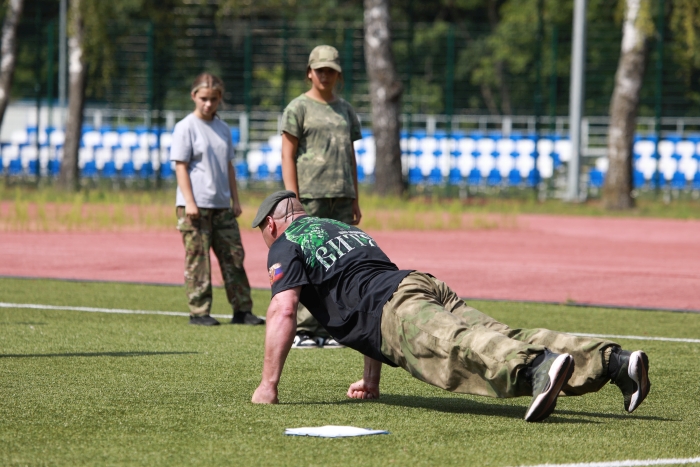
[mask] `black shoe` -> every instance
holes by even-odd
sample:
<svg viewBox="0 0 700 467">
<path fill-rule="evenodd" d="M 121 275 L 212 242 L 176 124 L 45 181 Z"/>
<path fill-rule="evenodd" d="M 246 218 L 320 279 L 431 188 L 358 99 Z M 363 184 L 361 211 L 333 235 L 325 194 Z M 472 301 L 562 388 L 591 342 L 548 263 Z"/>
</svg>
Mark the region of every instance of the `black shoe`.
<svg viewBox="0 0 700 467">
<path fill-rule="evenodd" d="M 535 422 L 543 420 L 549 416 L 553 411 L 556 405 L 557 398 L 561 389 L 573 373 L 574 367 L 574 361 L 572 356 L 568 354 L 556 354 L 546 349 L 543 358 L 536 365 L 534 364 L 527 370 L 527 374 L 530 378 L 533 390 L 533 399 L 524 418 L 529 422 Z"/>
<path fill-rule="evenodd" d="M 219 321 L 209 315 L 204 315 L 202 316 L 190 316 L 189 324 L 195 325 L 210 326 L 215 326 L 220 324 Z"/>
<path fill-rule="evenodd" d="M 249 311 L 245 312 L 234 312 L 232 319 L 230 324 L 238 324 L 257 325 L 261 325 L 265 324 L 265 320 L 253 314 Z"/>
<path fill-rule="evenodd" d="M 611 383 L 617 385 L 623 394 L 625 411 L 631 413 L 642 403 L 647 396 L 649 392 L 651 384 L 648 377 L 649 362 L 647 355 L 642 351 L 629 352 L 616 347 L 611 353 L 610 358 L 609 368 L 611 379 Z"/>
</svg>

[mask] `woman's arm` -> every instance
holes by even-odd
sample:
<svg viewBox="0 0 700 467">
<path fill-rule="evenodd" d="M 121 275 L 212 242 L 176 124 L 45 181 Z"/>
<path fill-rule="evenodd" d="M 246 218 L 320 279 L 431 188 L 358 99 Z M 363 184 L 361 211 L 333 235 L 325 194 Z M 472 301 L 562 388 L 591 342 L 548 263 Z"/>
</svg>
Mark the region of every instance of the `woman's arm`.
<svg viewBox="0 0 700 467">
<path fill-rule="evenodd" d="M 230 193 L 232 204 L 232 210 L 235 217 L 239 217 L 242 212 L 238 195 L 236 177 L 236 173 L 232 163 L 230 161 L 228 164 L 228 180 L 230 189 Z"/>
<path fill-rule="evenodd" d="M 282 132 L 282 172 L 285 189 L 295 192 L 298 199 L 299 197 L 299 193 L 296 163 L 296 156 L 298 145 L 298 139 L 287 132 Z"/>
<path fill-rule="evenodd" d="M 186 162 L 176 161 L 176 180 L 185 200 L 185 212 L 187 216 L 195 219 L 199 217 L 199 211 L 194 198 L 191 181 L 188 171 L 188 163 Z"/>
</svg>

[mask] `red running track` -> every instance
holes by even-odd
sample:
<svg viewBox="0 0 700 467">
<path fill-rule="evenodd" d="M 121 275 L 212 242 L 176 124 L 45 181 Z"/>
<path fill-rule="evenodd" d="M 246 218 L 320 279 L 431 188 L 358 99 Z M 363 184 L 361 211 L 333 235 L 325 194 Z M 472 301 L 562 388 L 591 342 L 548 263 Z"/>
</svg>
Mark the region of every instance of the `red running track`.
<svg viewBox="0 0 700 467">
<path fill-rule="evenodd" d="M 515 228 L 486 230 L 370 232 L 377 242 L 400 268 L 426 271 L 445 281 L 461 296 L 475 298 L 558 302 L 573 301 L 581 303 L 700 311 L 700 221 L 693 221 L 518 215 Z M 0 233 L 0 275 L 12 276 L 182 284 L 184 253 L 179 234 L 176 230 L 169 232 L 112 233 Z M 245 264 L 252 286 L 262 288 L 269 287 L 266 268 L 267 250 L 257 230 L 243 229 L 242 235 L 246 254 Z M 214 258 L 215 283 L 222 283 Z"/>
</svg>

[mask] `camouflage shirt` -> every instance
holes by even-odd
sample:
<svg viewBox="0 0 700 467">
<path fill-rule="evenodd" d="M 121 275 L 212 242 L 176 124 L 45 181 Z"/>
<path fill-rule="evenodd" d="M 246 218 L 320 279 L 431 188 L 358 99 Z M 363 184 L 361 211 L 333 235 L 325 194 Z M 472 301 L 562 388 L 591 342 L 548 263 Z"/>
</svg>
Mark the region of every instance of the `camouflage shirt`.
<svg viewBox="0 0 700 467">
<path fill-rule="evenodd" d="M 303 94 L 290 102 L 284 112 L 282 130 L 299 139 L 296 157 L 297 175 L 300 198 L 356 198 L 353 177 L 354 173 L 352 163 L 354 141 L 361 139 L 360 123 L 352 106 L 340 97 L 331 103 L 322 103 Z"/>
</svg>

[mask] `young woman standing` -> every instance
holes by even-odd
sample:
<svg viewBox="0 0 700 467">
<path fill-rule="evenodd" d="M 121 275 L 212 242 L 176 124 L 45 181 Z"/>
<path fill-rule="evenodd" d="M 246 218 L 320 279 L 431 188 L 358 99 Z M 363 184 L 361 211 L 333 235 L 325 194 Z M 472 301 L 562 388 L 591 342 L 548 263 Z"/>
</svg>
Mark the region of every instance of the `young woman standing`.
<svg viewBox="0 0 700 467">
<path fill-rule="evenodd" d="M 252 303 L 249 283 L 243 264 L 244 252 L 236 219 L 241 213 L 233 164 L 234 150 L 229 127 L 217 117 L 216 111 L 223 98 L 224 90 L 223 82 L 212 74 L 204 73 L 195 78 L 191 90 L 191 97 L 195 105 L 195 110 L 176 125 L 173 132 L 170 160 L 176 161 L 176 177 L 177 181 L 176 212 L 185 250 L 185 285 L 190 313 L 190 324 L 211 326 L 221 324 L 210 315 L 212 300 L 211 269 L 209 250 L 213 249 L 220 265 L 228 300 L 233 308 L 232 324 L 263 324 L 264 320 L 252 315 Z"/>
<path fill-rule="evenodd" d="M 361 139 L 360 123 L 352 106 L 334 93 L 336 85 L 343 78 L 338 52 L 333 46 L 322 45 L 312 49 L 307 66 L 307 77 L 311 84 L 310 90 L 291 101 L 284 111 L 282 129 L 282 171 L 285 188 L 295 192 L 309 215 L 317 217 L 334 219 L 352 225 L 358 225 L 362 217 L 358 201 L 357 170 L 353 141 Z M 339 346 L 301 304 L 297 316 L 297 335 L 294 342 L 295 348 L 324 347 L 335 347 Z"/>
</svg>

